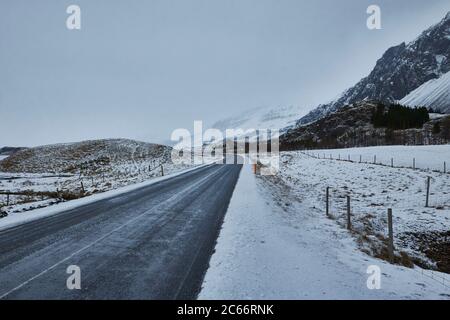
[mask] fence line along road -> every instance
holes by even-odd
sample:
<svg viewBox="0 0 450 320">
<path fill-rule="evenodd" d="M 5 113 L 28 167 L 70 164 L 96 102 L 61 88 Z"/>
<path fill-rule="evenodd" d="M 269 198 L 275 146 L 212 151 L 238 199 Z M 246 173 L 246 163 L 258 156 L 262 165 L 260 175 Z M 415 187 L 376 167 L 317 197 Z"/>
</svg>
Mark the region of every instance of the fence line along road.
<svg viewBox="0 0 450 320">
<path fill-rule="evenodd" d="M 337 158 L 333 158 L 331 153 L 328 158 L 325 153 L 321 158 L 321 154 L 307 151 L 301 151 L 301 153 L 312 158 L 325 160 L 349 162 L 352 163 L 358 163 L 376 165 L 394 168 L 399 168 L 417 170 L 424 172 L 437 172 L 446 174 L 450 174 L 447 170 L 447 161 L 443 161 L 442 171 L 435 169 L 432 170 L 428 168 L 426 169 L 421 168 L 417 168 L 416 158 L 413 157 L 411 160 L 411 167 L 405 166 L 394 166 L 395 158 L 391 157 L 390 161 L 390 165 L 385 164 L 381 162 L 377 162 L 377 157 L 378 156 L 374 155 L 373 161 L 369 162 L 370 161 L 362 161 L 362 155 L 359 156 L 359 162 L 351 159 L 351 155 L 348 155 L 346 159 L 339 154 Z"/>
</svg>

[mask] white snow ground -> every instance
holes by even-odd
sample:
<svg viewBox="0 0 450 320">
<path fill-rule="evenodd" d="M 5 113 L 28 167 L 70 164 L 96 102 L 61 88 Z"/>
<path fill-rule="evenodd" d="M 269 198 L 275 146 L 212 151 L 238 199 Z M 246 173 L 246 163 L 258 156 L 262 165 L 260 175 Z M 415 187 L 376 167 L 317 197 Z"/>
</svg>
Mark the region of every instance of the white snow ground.
<svg viewBox="0 0 450 320">
<path fill-rule="evenodd" d="M 333 220 L 327 218 L 314 197 L 311 202 L 307 200 L 310 192 L 316 192 L 315 188 L 319 180 L 308 182 L 308 176 L 302 177 L 304 184 L 298 184 L 298 180 L 293 181 L 291 186 L 286 185 L 282 175 L 273 185 L 296 189 L 281 196 L 269 186 L 267 180 L 253 175 L 249 166 L 244 166 L 229 206 L 220 235 L 198 299 L 450 299 L 450 284 L 448 275 L 416 267 L 413 269 L 391 264 L 363 253 L 350 233 L 340 226 Z M 381 268 L 381 289 L 370 290 L 367 286 L 368 277 L 367 268 L 373 264 Z M 305 167 L 297 167 L 297 173 L 305 171 Z M 318 167 L 312 167 L 310 171 L 314 172 Z M 282 172 L 287 169 L 282 163 Z M 304 198 L 300 195 L 306 191 Z M 318 160 L 306 157 L 314 161 Z"/>
<path fill-rule="evenodd" d="M 447 232 L 450 221 L 450 174 L 384 166 L 354 162 L 316 159 L 299 152 L 289 152 L 282 155 L 281 171 L 276 179 L 272 179 L 271 183 L 283 186 L 310 208 L 319 207 L 324 213 L 325 203 L 325 189 L 330 186 L 330 208 L 331 214 L 339 224 L 345 227 L 346 223 L 346 195 L 351 196 L 352 221 L 353 229 L 363 235 L 367 233 L 370 237 L 369 247 L 361 246 L 368 252 L 374 254 L 372 245 L 379 249 L 382 245 L 381 240 L 387 236 L 387 208 L 393 208 L 395 236 L 395 245 L 399 251 L 407 252 L 410 257 L 416 258 L 426 265 L 433 267 L 434 265 L 426 256 L 420 246 L 430 247 L 439 235 Z M 431 177 L 429 207 L 425 209 L 426 197 L 426 185 L 427 177 Z M 434 233 L 433 239 L 429 239 L 424 243 L 424 232 L 428 236 Z M 409 153 L 414 154 L 415 149 L 411 149 Z M 280 198 L 289 196 L 282 193 Z"/>
</svg>

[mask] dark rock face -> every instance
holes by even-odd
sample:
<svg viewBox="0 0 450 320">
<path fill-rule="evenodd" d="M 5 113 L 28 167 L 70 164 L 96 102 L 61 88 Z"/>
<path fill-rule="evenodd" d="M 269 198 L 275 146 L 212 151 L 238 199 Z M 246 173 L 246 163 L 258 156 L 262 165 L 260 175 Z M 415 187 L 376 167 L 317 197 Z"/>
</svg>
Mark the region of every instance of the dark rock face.
<svg viewBox="0 0 450 320">
<path fill-rule="evenodd" d="M 444 144 L 450 142 L 450 116 L 443 117 L 438 119 L 431 120 L 425 123 L 422 128 L 418 129 L 395 130 L 384 128 L 375 128 L 372 122 L 372 115 L 377 108 L 378 102 L 363 101 L 341 108 L 335 112 L 324 117 L 310 124 L 290 129 L 280 137 L 280 150 L 284 151 L 291 150 L 310 149 L 343 148 L 372 146 L 383 145 L 415 145 Z M 439 130 L 435 129 L 439 126 Z"/>
<path fill-rule="evenodd" d="M 340 98 L 328 104 L 321 105 L 299 120 L 296 125 L 303 125 L 317 120 L 349 104 L 364 100 L 376 100 L 384 102 L 393 102 L 400 99 L 429 80 L 438 78 L 443 74 L 450 71 L 450 11 L 441 22 L 425 31 L 415 40 L 408 44 L 403 43 L 387 50 L 377 63 L 370 75 L 364 78 L 353 87 L 344 92 Z"/>
</svg>

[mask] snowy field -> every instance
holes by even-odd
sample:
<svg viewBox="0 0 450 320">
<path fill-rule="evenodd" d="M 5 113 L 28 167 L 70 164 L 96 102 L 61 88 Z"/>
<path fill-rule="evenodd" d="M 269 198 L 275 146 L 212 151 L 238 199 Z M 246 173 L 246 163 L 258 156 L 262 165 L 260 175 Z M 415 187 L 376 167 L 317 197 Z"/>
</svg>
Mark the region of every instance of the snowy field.
<svg viewBox="0 0 450 320">
<path fill-rule="evenodd" d="M 359 162 L 361 157 L 362 162 L 366 162 L 373 163 L 375 159 L 377 164 L 391 165 L 391 158 L 395 167 L 413 167 L 414 157 L 416 168 L 427 170 L 431 170 L 444 171 L 444 161 L 447 166 L 447 172 L 450 171 L 450 145 L 434 145 L 432 146 L 392 146 L 370 147 L 358 148 L 338 149 L 312 150 L 308 152 L 313 155 L 328 158 L 348 160 L 349 155 L 352 161 Z"/>
<path fill-rule="evenodd" d="M 416 267 L 412 269 L 397 265 L 393 265 L 362 252 L 355 238 L 333 220 L 326 218 L 320 204 L 310 196 L 321 188 L 320 181 L 307 182 L 307 177 L 319 167 L 312 165 L 321 161 L 290 152 L 286 157 L 298 156 L 298 160 L 290 160 L 284 164 L 283 172 L 280 179 L 273 177 L 258 177 L 252 174 L 250 166 L 244 166 L 229 206 L 226 217 L 199 296 L 200 299 L 450 299 L 450 282 L 443 285 L 445 274 Z M 370 266 L 379 267 L 381 272 L 380 289 L 370 289 L 367 285 L 369 275 L 367 271 Z M 295 167 L 296 180 L 287 180 L 287 170 Z"/>
<path fill-rule="evenodd" d="M 380 251 L 387 236 L 387 209 L 392 207 L 394 219 L 394 243 L 399 253 L 404 252 L 417 263 L 433 268 L 437 267 L 434 261 L 427 255 L 435 255 L 439 246 L 447 245 L 447 239 L 450 222 L 450 174 L 384 166 L 356 162 L 334 161 L 313 158 L 300 152 L 283 153 L 280 175 L 271 181 L 290 189 L 309 209 L 318 208 L 321 214 L 325 214 L 325 189 L 330 186 L 330 213 L 339 225 L 346 228 L 347 206 L 347 195 L 351 197 L 351 208 L 353 229 L 357 234 L 363 250 L 375 256 L 382 255 Z M 425 209 L 426 199 L 426 187 L 427 177 L 431 177 L 429 207 Z M 446 266 L 444 261 L 441 267 L 448 270 L 448 257 Z M 411 147 L 409 155 L 415 155 Z M 420 148 L 418 154 L 422 153 L 424 149 Z M 434 161 L 434 157 L 430 157 L 430 162 Z"/>
</svg>

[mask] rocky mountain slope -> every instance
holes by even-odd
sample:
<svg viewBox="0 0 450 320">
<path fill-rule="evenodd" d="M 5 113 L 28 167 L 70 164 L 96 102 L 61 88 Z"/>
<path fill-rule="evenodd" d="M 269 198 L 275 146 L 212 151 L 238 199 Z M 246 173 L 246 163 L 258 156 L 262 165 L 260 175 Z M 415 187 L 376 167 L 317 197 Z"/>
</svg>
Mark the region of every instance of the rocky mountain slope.
<svg viewBox="0 0 450 320">
<path fill-rule="evenodd" d="M 437 79 L 432 79 L 410 93 L 399 102 L 402 104 L 407 105 L 412 107 L 417 106 L 425 106 L 431 108 L 436 111 L 443 113 L 450 113 L 450 72 L 448 72 Z"/>
<path fill-rule="evenodd" d="M 387 145 L 422 145 L 450 143 L 450 116 L 438 117 L 433 117 L 424 124 L 422 128 L 412 128 L 401 130 L 395 130 L 384 127 L 375 127 L 373 123 L 373 115 L 377 108 L 380 102 L 368 101 L 363 101 L 341 108 L 335 112 L 324 117 L 310 124 L 290 129 L 280 137 L 280 150 L 296 150 L 308 148 L 312 149 L 317 148 L 342 148 Z"/>
<path fill-rule="evenodd" d="M 419 87 L 430 80 L 438 78 L 450 71 L 450 11 L 442 21 L 425 31 L 415 40 L 408 44 L 403 43 L 387 50 L 377 62 L 375 67 L 369 75 L 361 80 L 353 87 L 347 90 L 336 100 L 318 107 L 299 120 L 297 124 L 302 125 L 315 121 L 347 105 L 364 100 L 376 100 L 386 102 L 392 102 L 400 100 Z"/>
</svg>

